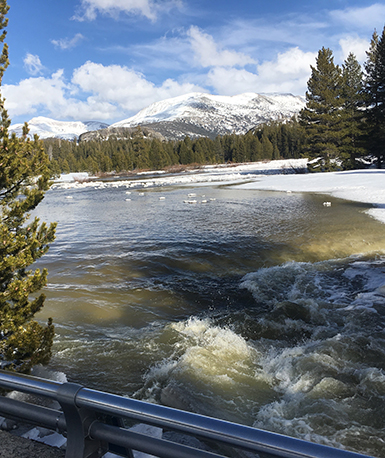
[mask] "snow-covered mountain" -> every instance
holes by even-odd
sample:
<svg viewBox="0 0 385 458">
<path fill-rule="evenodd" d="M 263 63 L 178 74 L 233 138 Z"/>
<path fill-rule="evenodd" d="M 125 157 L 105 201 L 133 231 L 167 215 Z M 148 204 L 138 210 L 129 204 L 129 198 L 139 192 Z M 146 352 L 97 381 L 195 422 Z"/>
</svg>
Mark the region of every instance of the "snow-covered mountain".
<svg viewBox="0 0 385 458">
<path fill-rule="evenodd" d="M 188 135 L 192 137 L 206 136 L 212 138 L 221 135 L 232 133 L 241 134 L 245 133 L 259 124 L 275 120 L 283 120 L 288 119 L 297 114 L 305 105 L 305 98 L 289 94 L 268 94 L 246 93 L 234 96 L 222 96 L 203 93 L 192 93 L 156 102 L 145 108 L 134 116 L 111 125 L 93 121 L 85 122 L 76 121 L 72 122 L 59 121 L 44 117 L 35 117 L 29 121 L 30 135 L 38 134 L 41 139 L 54 137 L 71 140 L 87 132 L 87 140 L 108 138 L 121 128 L 131 128 L 139 125 L 143 128 L 147 128 L 160 134 L 166 139 L 180 139 Z M 23 124 L 15 124 L 10 127 L 10 132 L 15 132 L 18 137 L 22 135 Z M 103 129 L 103 135 L 96 132 Z"/>
<path fill-rule="evenodd" d="M 29 136 L 32 137 L 36 134 L 42 139 L 50 138 L 54 137 L 69 140 L 79 137 L 83 132 L 94 131 L 108 127 L 108 124 L 95 121 L 82 122 L 78 121 L 71 122 L 59 121 L 44 117 L 35 117 L 28 122 L 29 130 L 30 128 Z M 15 132 L 18 137 L 22 135 L 23 124 L 15 124 L 10 126 L 10 133 Z"/>
<path fill-rule="evenodd" d="M 274 120 L 287 119 L 297 114 L 305 105 L 305 98 L 289 94 L 268 94 L 246 93 L 234 96 L 222 96 L 203 93 L 192 93 L 185 95 L 160 101 L 152 104 L 134 116 L 111 125 L 110 128 L 121 127 L 133 127 L 138 125 L 150 127 L 154 130 L 159 132 L 167 138 L 182 138 L 187 135 L 194 137 L 199 136 L 207 136 L 212 138 L 216 136 L 231 133 L 242 134 L 259 124 Z"/>
</svg>

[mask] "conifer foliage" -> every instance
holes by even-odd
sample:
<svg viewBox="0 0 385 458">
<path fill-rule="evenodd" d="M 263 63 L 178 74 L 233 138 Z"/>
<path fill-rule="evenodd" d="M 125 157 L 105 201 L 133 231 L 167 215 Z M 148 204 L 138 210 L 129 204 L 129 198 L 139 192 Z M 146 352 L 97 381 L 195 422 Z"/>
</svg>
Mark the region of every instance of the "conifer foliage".
<svg viewBox="0 0 385 458">
<path fill-rule="evenodd" d="M 136 132 L 132 138 L 85 141 L 71 141 L 52 138 L 44 140 L 45 149 L 51 158 L 50 165 L 51 176 L 55 176 L 61 173 L 75 172 L 104 173 L 114 172 L 121 173 L 146 169 L 153 170 L 183 165 L 196 165 L 234 162 L 262 161 L 283 158 L 291 159 L 300 157 L 303 138 L 303 130 L 296 119 L 292 119 L 284 123 L 277 121 L 259 125 L 243 135 L 230 134 L 216 137 L 214 140 L 206 137 L 191 138 L 187 137 L 177 141 L 140 138 L 141 134 Z"/>
<path fill-rule="evenodd" d="M 370 48 L 367 54 L 367 60 L 365 66 L 365 84 L 367 124 L 367 142 L 370 153 L 376 157 L 380 168 L 385 164 L 385 151 L 384 147 L 385 143 L 385 26 L 380 37 L 375 30 L 372 38 Z"/>
<path fill-rule="evenodd" d="M 44 295 L 37 292 L 46 284 L 47 271 L 37 269 L 33 272 L 27 268 L 44 254 L 55 237 L 55 223 L 48 226 L 44 223 L 40 224 L 38 218 L 30 219 L 30 213 L 42 200 L 45 192 L 49 187 L 48 159 L 43 146 L 36 136 L 33 141 L 27 138 L 28 126 L 24 126 L 23 137 L 10 136 L 8 131 L 10 120 L 4 106 L 4 99 L 0 97 L 0 368 L 28 372 L 34 364 L 49 362 L 54 330 L 51 318 L 46 327 L 33 320 L 34 315 L 41 309 L 44 303 Z M 6 0 L 0 0 L 0 42 L 3 47 L 0 59 L 0 86 L 4 72 L 8 65 L 8 48 L 5 42 L 7 21 L 6 15 L 9 9 Z"/>
<path fill-rule="evenodd" d="M 329 171 L 337 169 L 348 169 L 362 167 L 366 161 L 371 162 L 376 157 L 378 167 L 384 167 L 385 161 L 385 26 L 381 36 L 374 32 L 363 71 L 354 54 L 350 53 L 341 68 L 333 62 L 332 50 L 323 48 L 319 52 L 315 67 L 311 67 L 312 72 L 308 84 L 308 90 L 306 94 L 307 104 L 300 114 L 300 122 L 304 130 L 304 146 L 301 153 L 310 160 L 308 167 L 310 171 Z"/>
<path fill-rule="evenodd" d="M 311 167 L 315 170 L 330 171 L 335 169 L 336 161 L 340 156 L 340 147 L 342 143 L 341 116 L 341 108 L 343 103 L 342 92 L 342 73 L 340 68 L 334 64 L 333 55 L 331 50 L 327 48 L 323 48 L 319 51 L 316 63 L 316 67 L 311 67 L 312 72 L 308 84 L 308 90 L 306 93 L 307 104 L 300 114 L 301 123 L 306 127 L 307 139 L 304 151 L 313 162 Z"/>
<path fill-rule="evenodd" d="M 358 167 L 357 159 L 361 158 L 366 155 L 366 151 L 365 144 L 363 140 L 364 135 L 363 110 L 363 73 L 361 67 L 354 54 L 350 53 L 342 66 L 342 92 L 343 102 L 341 116 L 344 120 L 344 135 L 342 147 L 341 146 L 344 170 Z"/>
</svg>

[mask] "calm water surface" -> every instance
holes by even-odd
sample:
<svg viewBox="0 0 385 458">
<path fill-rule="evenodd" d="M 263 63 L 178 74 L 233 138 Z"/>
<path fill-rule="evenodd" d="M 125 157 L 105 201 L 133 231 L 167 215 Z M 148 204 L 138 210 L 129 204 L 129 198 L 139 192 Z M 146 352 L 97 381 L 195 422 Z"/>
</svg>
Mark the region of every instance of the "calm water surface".
<svg viewBox="0 0 385 458">
<path fill-rule="evenodd" d="M 57 240 L 39 263 L 49 269 L 46 305 L 38 317 L 43 320 L 52 315 L 57 326 L 51 369 L 64 372 L 70 380 L 95 388 L 152 401 L 377 456 L 385 456 L 385 255 L 385 226 L 365 214 L 366 205 L 334 200 L 332 207 L 324 207 L 325 196 L 238 190 L 230 187 L 168 187 L 127 191 L 125 186 L 50 190 L 37 210 L 42 220 L 58 222 Z"/>
</svg>

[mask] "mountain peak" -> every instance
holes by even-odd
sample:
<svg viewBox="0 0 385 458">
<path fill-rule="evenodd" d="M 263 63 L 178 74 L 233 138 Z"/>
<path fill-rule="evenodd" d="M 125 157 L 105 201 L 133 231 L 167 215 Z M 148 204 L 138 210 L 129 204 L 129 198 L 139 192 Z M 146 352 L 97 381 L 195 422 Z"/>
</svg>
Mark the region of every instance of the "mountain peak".
<svg viewBox="0 0 385 458">
<path fill-rule="evenodd" d="M 259 124 L 280 119 L 288 119 L 297 114 L 305 105 L 305 98 L 288 94 L 281 94 L 277 93 L 271 94 L 245 93 L 232 96 L 223 96 L 206 93 L 191 93 L 153 103 L 136 114 L 136 115 L 114 124 L 109 127 L 134 127 L 139 125 L 149 127 L 161 133 L 167 138 L 182 138 L 187 135 L 194 136 L 207 136 L 211 137 L 231 133 L 242 134 Z"/>
</svg>

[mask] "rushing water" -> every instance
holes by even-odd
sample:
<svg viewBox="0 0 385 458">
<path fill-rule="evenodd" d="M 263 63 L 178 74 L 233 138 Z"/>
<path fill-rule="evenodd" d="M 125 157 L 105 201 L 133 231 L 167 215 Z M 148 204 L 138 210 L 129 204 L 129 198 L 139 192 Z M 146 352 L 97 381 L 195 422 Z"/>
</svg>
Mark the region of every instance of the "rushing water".
<svg viewBox="0 0 385 458">
<path fill-rule="evenodd" d="M 38 264 L 48 267 L 47 302 L 38 319 L 54 318 L 56 333 L 51 369 L 65 372 L 69 380 L 94 388 L 148 400 L 306 439 L 378 456 L 385 456 L 385 239 L 385 226 L 366 215 L 364 205 L 335 200 L 330 208 L 323 206 L 324 196 L 239 190 L 224 186 L 188 187 L 165 187 L 127 192 L 127 187 L 108 187 L 50 190 L 37 213 L 44 221 L 58 221 L 57 240 Z M 193 198 L 197 204 L 185 203 Z"/>
</svg>

